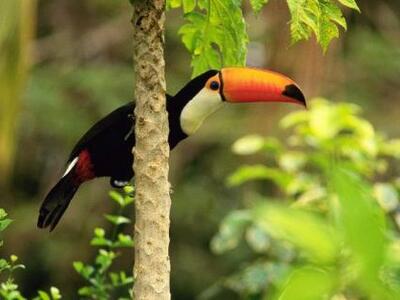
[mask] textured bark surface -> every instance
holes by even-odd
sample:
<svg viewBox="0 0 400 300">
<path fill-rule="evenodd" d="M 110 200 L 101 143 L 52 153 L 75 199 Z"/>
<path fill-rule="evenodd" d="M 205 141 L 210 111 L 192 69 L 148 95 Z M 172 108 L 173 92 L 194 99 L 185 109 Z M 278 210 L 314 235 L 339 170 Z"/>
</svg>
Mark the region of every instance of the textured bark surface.
<svg viewBox="0 0 400 300">
<path fill-rule="evenodd" d="M 165 0 L 141 0 L 134 2 L 134 14 L 133 18 L 134 36 L 134 59 L 136 79 L 135 87 L 136 105 L 135 113 L 136 119 L 135 131 L 136 137 L 136 145 L 133 151 L 135 158 L 134 162 L 136 195 L 135 199 L 136 213 L 135 233 L 134 296 L 137 300 L 170 299 L 170 264 L 168 251 L 169 243 L 169 218 L 171 201 L 169 193 L 168 170 L 169 149 L 168 142 L 168 120 L 165 108 L 164 41 Z"/>
</svg>

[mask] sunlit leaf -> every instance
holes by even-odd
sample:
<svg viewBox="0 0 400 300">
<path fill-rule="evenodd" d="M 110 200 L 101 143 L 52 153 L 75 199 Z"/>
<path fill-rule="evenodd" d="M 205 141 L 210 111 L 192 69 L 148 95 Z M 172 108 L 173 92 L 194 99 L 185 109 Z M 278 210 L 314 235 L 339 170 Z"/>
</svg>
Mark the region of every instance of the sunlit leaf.
<svg viewBox="0 0 400 300">
<path fill-rule="evenodd" d="M 354 174 L 338 167 L 330 171 L 330 179 L 332 191 L 336 192 L 340 204 L 339 224 L 342 224 L 346 241 L 352 252 L 352 258 L 354 262 L 353 268 L 358 274 L 358 283 L 361 288 L 376 296 L 381 299 L 394 299 L 391 291 L 386 289 L 382 284 L 379 277 L 380 271 L 383 264 L 387 245 L 387 239 L 384 234 L 385 230 L 385 222 L 383 213 L 379 208 L 373 198 L 366 184 Z"/>
<path fill-rule="evenodd" d="M 267 4 L 269 0 L 250 0 L 250 3 L 255 13 L 259 13 L 263 7 L 263 6 Z"/>
<path fill-rule="evenodd" d="M 44 291 L 39 290 L 38 293 L 38 294 L 40 298 L 40 300 L 51 300 L 50 296 Z"/>
<path fill-rule="evenodd" d="M 117 192 L 112 190 L 112 191 L 109 192 L 109 194 L 110 198 L 120 205 L 121 206 L 125 205 L 124 204 L 124 198 L 121 194 Z"/>
<path fill-rule="evenodd" d="M 346 6 L 352 9 L 356 10 L 360 12 L 360 10 L 355 0 L 338 0 L 339 2 L 345 6 Z"/>
<path fill-rule="evenodd" d="M 310 212 L 303 211 L 298 209 L 289 208 L 272 204 L 259 204 L 253 210 L 255 220 L 257 224 L 272 236 L 278 239 L 288 241 L 303 252 L 310 260 L 317 261 L 321 263 L 329 263 L 334 261 L 337 257 L 340 249 L 338 235 L 333 227 L 323 220 Z"/>
<path fill-rule="evenodd" d="M 107 220 L 108 220 L 112 223 L 116 225 L 125 224 L 130 223 L 131 221 L 131 220 L 125 217 L 117 215 L 113 215 L 107 214 L 105 216 Z"/>
<path fill-rule="evenodd" d="M 235 154 L 244 155 L 248 155 L 253 154 L 259 151 L 263 148 L 264 143 L 264 139 L 262 136 L 258 135 L 247 135 L 235 141 L 235 142 L 232 146 L 232 150 Z"/>
<path fill-rule="evenodd" d="M 301 152 L 295 151 L 286 151 L 285 153 L 280 156 L 279 155 L 278 163 L 279 161 L 279 166 L 284 170 L 288 172 L 294 172 L 298 171 L 304 166 L 307 161 L 307 158 L 305 154 Z"/>
<path fill-rule="evenodd" d="M 329 299 L 335 286 L 337 279 L 337 275 L 330 273 L 323 269 L 312 267 L 302 267 L 294 270 L 290 275 L 287 281 L 283 287 L 280 294 L 277 298 L 280 300 L 318 300 Z"/>
<path fill-rule="evenodd" d="M 220 0 L 207 0 L 199 3 L 204 9 L 202 12 L 192 11 L 184 16 L 187 23 L 180 28 L 179 33 L 182 37 L 183 43 L 192 55 L 193 77 L 209 69 L 219 69 L 223 66 L 244 66 L 247 51 L 246 47 L 248 40 L 241 8 L 241 2 L 233 0 L 224 1 Z"/>
<path fill-rule="evenodd" d="M 341 10 L 333 0 L 287 0 L 292 19 L 290 23 L 292 42 L 294 43 L 301 40 L 307 40 L 314 33 L 319 43 L 325 52 L 332 39 L 339 36 L 338 24 L 346 30 L 346 22 L 342 14 Z M 352 8 L 357 9 L 354 5 Z"/>
<path fill-rule="evenodd" d="M 292 181 L 292 176 L 278 169 L 274 168 L 270 168 L 263 165 L 256 165 L 246 166 L 246 165 L 241 167 L 231 175 L 229 176 L 227 181 L 228 185 L 232 186 L 236 186 L 248 181 L 253 180 L 271 180 L 275 183 L 283 188 L 287 187 L 287 185 Z"/>
</svg>

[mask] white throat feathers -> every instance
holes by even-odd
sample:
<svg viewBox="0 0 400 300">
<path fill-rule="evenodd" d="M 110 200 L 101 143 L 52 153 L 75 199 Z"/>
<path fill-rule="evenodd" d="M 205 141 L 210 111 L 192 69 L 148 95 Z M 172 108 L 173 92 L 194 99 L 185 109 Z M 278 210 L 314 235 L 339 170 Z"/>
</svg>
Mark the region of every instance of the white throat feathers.
<svg viewBox="0 0 400 300">
<path fill-rule="evenodd" d="M 221 107 L 224 103 L 218 91 L 214 91 L 207 88 L 203 88 L 193 99 L 188 102 L 184 108 L 181 113 L 180 120 L 181 127 L 185 134 L 190 135 L 196 132 L 201 125 L 205 119 Z"/>
</svg>

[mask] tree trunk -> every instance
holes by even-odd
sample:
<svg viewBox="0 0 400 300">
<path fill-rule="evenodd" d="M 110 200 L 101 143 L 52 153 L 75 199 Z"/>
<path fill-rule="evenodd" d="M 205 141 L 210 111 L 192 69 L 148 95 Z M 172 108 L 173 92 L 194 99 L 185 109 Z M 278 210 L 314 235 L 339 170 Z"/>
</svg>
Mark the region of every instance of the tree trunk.
<svg viewBox="0 0 400 300">
<path fill-rule="evenodd" d="M 136 220 L 134 232 L 135 239 L 134 290 L 134 297 L 139 300 L 170 299 L 169 281 L 170 265 L 168 250 L 169 244 L 169 218 L 171 201 L 169 193 L 170 187 L 168 180 L 168 166 L 169 153 L 168 138 L 169 128 L 165 101 L 164 44 L 165 0 L 139 0 L 134 2 L 134 14 L 133 18 L 134 36 L 134 61 L 136 78 L 135 87 L 136 105 L 135 114 L 136 120 L 135 125 L 136 145 L 133 150 L 134 155 Z"/>
</svg>

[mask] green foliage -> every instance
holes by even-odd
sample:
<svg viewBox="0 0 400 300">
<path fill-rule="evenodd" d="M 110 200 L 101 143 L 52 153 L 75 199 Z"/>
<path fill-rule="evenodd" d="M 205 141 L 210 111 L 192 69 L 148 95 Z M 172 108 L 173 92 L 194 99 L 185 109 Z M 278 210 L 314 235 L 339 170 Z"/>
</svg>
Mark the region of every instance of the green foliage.
<svg viewBox="0 0 400 300">
<path fill-rule="evenodd" d="M 193 77 L 209 69 L 219 69 L 224 66 L 245 66 L 246 59 L 248 38 L 242 10 L 242 2 L 237 0 L 198 0 L 169 0 L 167 3 L 168 9 L 182 7 L 186 23 L 180 28 L 179 33 L 182 37 L 182 41 L 192 57 Z M 347 25 L 340 8 L 335 0 L 287 0 L 291 18 L 290 24 L 292 43 L 309 39 L 313 32 L 325 52 L 332 39 L 339 36 L 338 25 L 346 29 Z M 268 0 L 250 0 L 251 6 L 255 13 L 259 13 Z M 355 10 L 360 11 L 354 0 L 337 0 L 343 5 Z"/>
<path fill-rule="evenodd" d="M 107 234 L 103 228 L 96 228 L 94 231 L 94 236 L 91 241 L 91 245 L 99 248 L 98 253 L 93 264 L 88 264 L 78 261 L 73 263 L 74 269 L 89 283 L 78 290 L 79 295 L 88 299 L 104 300 L 113 299 L 123 300 L 126 299 L 131 299 L 131 290 L 133 279 L 129 272 L 120 270 L 116 271 L 111 270 L 115 261 L 120 255 L 120 251 L 125 248 L 133 248 L 134 243 L 130 235 L 124 234 L 121 225 L 130 223 L 130 219 L 123 216 L 124 211 L 133 201 L 133 187 L 126 186 L 123 195 L 115 191 L 110 191 L 110 197 L 118 206 L 118 212 L 114 215 L 106 215 L 105 217 L 112 225 L 111 232 Z M 17 263 L 18 257 L 12 254 L 9 259 L 0 258 L 0 299 L 11 300 L 23 300 L 27 299 L 21 293 L 13 277 L 13 272 L 18 269 L 24 269 L 25 266 Z M 59 290 L 55 287 L 51 287 L 49 292 L 39 290 L 37 296 L 32 300 L 58 300 L 62 298 Z M 12 222 L 7 216 L 7 212 L 0 208 L 0 232 L 4 231 Z M 7 275 L 6 280 L 2 281 L 1 276 Z M 0 238 L 0 246 L 4 243 Z"/>
<path fill-rule="evenodd" d="M 133 248 L 134 243 L 130 235 L 124 234 L 121 225 L 126 224 L 132 221 L 123 215 L 124 211 L 133 201 L 133 187 L 129 186 L 124 188 L 124 195 L 114 191 L 109 192 L 110 197 L 118 206 L 118 213 L 114 215 L 106 215 L 105 217 L 112 225 L 111 231 L 107 234 L 103 228 L 96 228 L 94 231 L 94 236 L 91 241 L 91 245 L 100 248 L 93 264 L 86 264 L 80 261 L 73 262 L 73 265 L 76 271 L 87 281 L 87 285 L 80 288 L 78 294 L 88 299 L 104 300 L 111 299 L 130 299 L 131 295 L 131 288 L 133 281 L 133 277 L 129 275 L 131 271 L 111 271 L 112 267 L 123 248 Z"/>
<path fill-rule="evenodd" d="M 236 0 L 230 0 L 226 1 L 218 0 L 213 1 L 209 0 L 198 1 L 197 6 L 199 9 L 195 11 L 197 1 L 191 0 L 183 1 L 169 1 L 170 7 L 178 7 L 182 5 L 187 23 L 180 28 L 179 33 L 185 46 L 192 55 L 193 77 L 209 69 L 218 69 L 222 66 L 240 66 L 244 65 L 247 51 L 246 47 L 248 39 L 241 7 L 241 2 Z"/>
<path fill-rule="evenodd" d="M 285 143 L 273 139 L 252 135 L 238 140 L 232 147 L 234 152 L 240 155 L 261 154 L 265 163 L 240 167 L 228 179 L 228 185 L 237 186 L 256 180 L 261 188 L 266 181 L 277 186 L 277 194 L 266 197 L 259 197 L 245 209 L 233 212 L 224 219 L 218 232 L 212 240 L 211 247 L 214 252 L 220 254 L 233 250 L 245 242 L 257 256 L 257 260 L 250 263 L 249 268 L 265 272 L 246 272 L 247 268 L 225 278 L 213 288 L 214 294 L 218 293 L 218 289 L 227 288 L 237 292 L 245 299 L 324 299 L 337 296 L 346 299 L 376 298 L 381 299 L 398 299 L 400 283 L 399 271 L 400 267 L 398 198 L 399 188 L 392 162 L 399 159 L 400 144 L 395 140 L 390 140 L 377 133 L 369 122 L 359 116 L 360 107 L 347 103 L 333 104 L 321 98 L 311 101 L 310 110 L 291 113 L 281 121 L 281 126 L 292 130 Z M 272 275 L 266 269 L 266 264 L 284 271 Z M 257 233 L 249 234 L 256 227 Z M 275 276 L 273 280 L 267 280 L 271 276 Z"/>
<path fill-rule="evenodd" d="M 267 4 L 269 0 L 250 0 L 250 3 L 255 13 L 259 13 L 265 4 Z"/>
<path fill-rule="evenodd" d="M 17 263 L 18 259 L 17 255 L 11 255 L 9 259 L 0 258 L 0 298 L 6 300 L 24 300 L 28 299 L 24 297 L 19 290 L 19 286 L 15 282 L 15 280 L 13 276 L 13 272 L 19 269 L 25 269 L 25 265 Z M 49 293 L 42 291 L 38 291 L 38 296 L 34 297 L 33 300 L 58 300 L 62 298 L 60 293 L 58 289 L 52 286 Z M 4 210 L 0 208 L 0 233 L 4 231 L 13 221 L 7 217 L 7 214 Z M 0 247 L 4 244 L 0 237 Z"/>
</svg>

